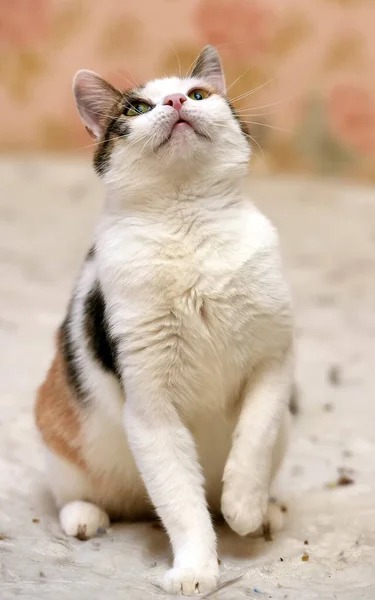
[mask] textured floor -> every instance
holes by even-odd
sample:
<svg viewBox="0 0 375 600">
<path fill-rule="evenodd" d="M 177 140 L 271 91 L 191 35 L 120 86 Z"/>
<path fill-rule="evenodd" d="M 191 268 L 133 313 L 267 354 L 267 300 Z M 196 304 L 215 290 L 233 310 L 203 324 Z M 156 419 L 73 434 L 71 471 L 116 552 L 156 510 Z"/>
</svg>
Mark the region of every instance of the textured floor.
<svg viewBox="0 0 375 600">
<path fill-rule="evenodd" d="M 279 228 L 286 264 L 295 297 L 297 320 L 298 362 L 297 369 L 302 413 L 297 417 L 290 452 L 279 481 L 279 493 L 288 508 L 288 527 L 272 541 L 240 539 L 223 526 L 218 530 L 223 583 L 240 578 L 214 594 L 212 598 L 234 600 L 245 598 L 285 600 L 332 599 L 348 600 L 375 599 L 375 189 L 350 187 L 341 183 L 278 179 L 250 181 L 253 197 Z M 170 557 L 165 533 L 148 524 L 115 526 L 108 535 L 86 542 L 63 538 L 49 497 L 43 484 L 42 458 L 33 427 L 32 410 L 34 392 L 51 358 L 53 333 L 62 316 L 73 280 L 99 210 L 101 191 L 88 165 L 74 159 L 70 161 L 0 161 L 0 599 L 20 597 L 30 600 L 137 600 L 166 597 L 152 582 L 167 567 Z"/>
</svg>

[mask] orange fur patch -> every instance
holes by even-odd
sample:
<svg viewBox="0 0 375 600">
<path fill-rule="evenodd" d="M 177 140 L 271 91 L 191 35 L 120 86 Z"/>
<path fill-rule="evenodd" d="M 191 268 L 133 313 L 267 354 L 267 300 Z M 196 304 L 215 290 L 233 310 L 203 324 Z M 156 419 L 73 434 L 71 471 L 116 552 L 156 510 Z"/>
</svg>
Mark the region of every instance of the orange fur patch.
<svg viewBox="0 0 375 600">
<path fill-rule="evenodd" d="M 57 352 L 44 382 L 39 389 L 35 409 L 36 424 L 47 447 L 54 452 L 80 467 L 86 470 L 86 465 L 81 452 L 80 446 L 81 416 L 72 391 L 69 385 L 62 350 L 61 332 L 59 331 L 57 337 Z"/>
</svg>

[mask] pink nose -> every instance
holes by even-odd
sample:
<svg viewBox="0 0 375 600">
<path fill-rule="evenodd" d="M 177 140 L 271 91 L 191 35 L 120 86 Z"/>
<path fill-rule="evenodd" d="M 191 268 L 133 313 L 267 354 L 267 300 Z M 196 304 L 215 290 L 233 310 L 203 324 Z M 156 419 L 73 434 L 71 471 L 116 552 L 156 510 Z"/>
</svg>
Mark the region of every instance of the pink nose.
<svg viewBox="0 0 375 600">
<path fill-rule="evenodd" d="M 172 107 L 178 111 L 180 111 L 181 107 L 184 102 L 186 102 L 187 98 L 184 94 L 175 93 L 173 94 L 167 95 L 164 99 L 163 103 L 164 105 L 168 105 Z"/>
</svg>

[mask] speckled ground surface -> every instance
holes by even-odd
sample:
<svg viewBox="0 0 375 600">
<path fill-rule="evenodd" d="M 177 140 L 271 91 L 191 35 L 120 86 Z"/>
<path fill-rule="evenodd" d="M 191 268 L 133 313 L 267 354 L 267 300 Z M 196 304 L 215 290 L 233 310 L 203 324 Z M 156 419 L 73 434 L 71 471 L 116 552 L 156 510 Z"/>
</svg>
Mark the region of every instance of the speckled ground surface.
<svg viewBox="0 0 375 600">
<path fill-rule="evenodd" d="M 297 318 L 298 363 L 297 372 L 302 410 L 296 420 L 290 451 L 279 481 L 278 492 L 288 508 L 288 527 L 271 542 L 238 538 L 224 526 L 218 529 L 223 582 L 240 579 L 215 593 L 212 598 L 231 600 L 244 598 L 284 600 L 338 599 L 343 600 L 375 599 L 375 189 L 348 186 L 342 183 L 279 179 L 250 181 L 253 198 L 279 227 L 285 259 L 295 298 Z M 75 273 L 86 248 L 100 207 L 101 189 L 88 164 L 73 158 L 69 161 L 23 160 L 0 160 L 0 600 L 20 597 L 29 600 L 137 600 L 166 597 L 152 582 L 168 565 L 170 558 L 165 534 L 150 524 L 115 525 L 108 535 L 86 542 L 66 539 L 61 533 L 43 479 L 42 457 L 33 426 L 32 409 L 35 388 L 42 378 L 52 355 L 53 332 L 61 320 Z M 335 487 L 341 467 L 353 484 Z M 310 560 L 301 560 L 305 551 Z"/>
</svg>

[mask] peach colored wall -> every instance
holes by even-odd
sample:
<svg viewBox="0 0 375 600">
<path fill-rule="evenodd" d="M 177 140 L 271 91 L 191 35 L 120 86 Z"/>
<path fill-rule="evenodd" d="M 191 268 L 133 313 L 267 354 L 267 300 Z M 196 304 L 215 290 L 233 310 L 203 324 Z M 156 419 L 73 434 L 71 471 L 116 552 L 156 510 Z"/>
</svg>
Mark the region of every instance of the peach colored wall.
<svg viewBox="0 0 375 600">
<path fill-rule="evenodd" d="M 288 171 L 337 174 L 375 181 L 375 0 L 145 0 L 138 2 L 127 0 L 0 0 L 0 107 L 1 123 L 0 150 L 67 150 L 77 152 L 90 142 L 76 114 L 71 95 L 71 78 L 78 68 L 92 68 L 124 89 L 131 82 L 180 71 L 186 72 L 203 44 L 214 43 L 221 52 L 229 84 L 238 79 L 229 92 L 233 98 L 251 91 L 249 96 L 234 101 L 237 107 L 245 108 L 251 133 L 255 139 L 255 169 L 259 171 Z"/>
</svg>

